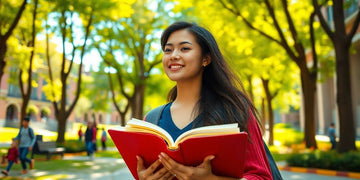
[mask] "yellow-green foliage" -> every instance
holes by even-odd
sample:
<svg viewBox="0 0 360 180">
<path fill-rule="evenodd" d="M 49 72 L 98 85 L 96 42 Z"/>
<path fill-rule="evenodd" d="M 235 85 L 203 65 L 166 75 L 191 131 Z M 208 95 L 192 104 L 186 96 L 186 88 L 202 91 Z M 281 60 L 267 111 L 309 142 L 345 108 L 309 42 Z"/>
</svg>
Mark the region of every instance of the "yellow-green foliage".
<svg viewBox="0 0 360 180">
<path fill-rule="evenodd" d="M 19 130 L 16 128 L 0 127 L 0 142 L 10 142 L 12 138 L 16 137 L 17 135 Z"/>
<path fill-rule="evenodd" d="M 289 147 L 294 144 L 300 144 L 303 140 L 303 136 L 304 138 L 303 132 L 301 132 L 291 127 L 291 125 L 283 123 L 279 123 L 274 126 L 274 136 L 275 140 L 281 143 L 281 145 L 287 146 Z"/>
</svg>

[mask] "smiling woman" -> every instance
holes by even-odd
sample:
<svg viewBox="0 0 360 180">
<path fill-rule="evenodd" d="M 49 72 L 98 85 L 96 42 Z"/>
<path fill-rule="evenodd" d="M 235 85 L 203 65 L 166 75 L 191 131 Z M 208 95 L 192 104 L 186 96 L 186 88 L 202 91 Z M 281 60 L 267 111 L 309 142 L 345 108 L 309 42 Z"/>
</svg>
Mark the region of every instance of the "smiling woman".
<svg viewBox="0 0 360 180">
<path fill-rule="evenodd" d="M 169 92 L 168 97 L 169 103 L 164 106 L 157 124 L 171 135 L 175 139 L 181 134 L 194 128 L 204 126 L 237 123 L 241 130 L 246 131 L 249 135 L 249 142 L 246 151 L 245 160 L 244 177 L 227 177 L 212 173 L 211 159 L 217 158 L 212 155 L 204 156 L 203 162 L 197 166 L 187 166 L 179 163 L 163 152 L 159 154 L 159 159 L 154 162 L 149 166 L 145 167 L 143 159 L 137 155 L 138 162 L 137 166 L 139 179 L 172 179 L 175 177 L 178 179 L 222 179 L 226 180 L 239 178 L 248 179 L 272 179 L 270 168 L 265 152 L 261 134 L 258 124 L 257 112 L 253 104 L 247 96 L 238 77 L 232 72 L 221 53 L 215 39 L 209 31 L 195 24 L 186 22 L 176 22 L 168 27 L 163 33 L 161 39 L 161 45 L 163 52 L 163 57 L 162 61 L 164 70 L 169 79 L 176 82 L 176 86 Z M 161 164 L 163 167 L 158 169 Z"/>
</svg>

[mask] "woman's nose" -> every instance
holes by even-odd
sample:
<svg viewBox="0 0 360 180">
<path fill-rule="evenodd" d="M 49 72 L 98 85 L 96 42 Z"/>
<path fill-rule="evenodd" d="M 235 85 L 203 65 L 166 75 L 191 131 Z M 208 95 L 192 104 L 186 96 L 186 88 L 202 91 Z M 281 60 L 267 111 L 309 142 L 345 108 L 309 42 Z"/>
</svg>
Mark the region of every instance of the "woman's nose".
<svg viewBox="0 0 360 180">
<path fill-rule="evenodd" d="M 174 50 L 171 55 L 171 58 L 172 60 L 176 60 L 180 59 L 180 56 L 177 50 Z"/>
</svg>

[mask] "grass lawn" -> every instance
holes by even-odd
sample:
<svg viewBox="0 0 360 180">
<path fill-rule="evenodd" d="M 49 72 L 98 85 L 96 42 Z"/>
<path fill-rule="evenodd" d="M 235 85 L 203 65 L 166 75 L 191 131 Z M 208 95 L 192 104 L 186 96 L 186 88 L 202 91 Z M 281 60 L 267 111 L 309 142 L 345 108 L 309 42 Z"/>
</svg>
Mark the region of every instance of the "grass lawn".
<svg viewBox="0 0 360 180">
<path fill-rule="evenodd" d="M 39 174 L 34 177 L 29 175 L 29 178 L 37 180 L 50 179 L 61 179 L 65 178 L 69 179 L 72 173 L 73 174 L 81 173 L 85 174 L 98 173 L 109 172 L 113 172 L 122 168 L 126 165 L 120 162 L 121 156 L 117 151 L 99 151 L 94 154 L 96 158 L 106 157 L 111 158 L 117 158 L 110 163 L 103 161 L 95 161 L 73 160 L 63 160 L 59 158 L 61 156 L 52 156 L 52 159 L 48 161 L 45 160 L 45 156 L 37 155 L 35 159 L 35 170 L 41 171 L 40 176 Z M 18 176 L 22 169 L 20 162 L 18 164 L 14 164 L 11 170 L 9 177 L 4 178 L 0 176 L 3 179 L 9 180 L 16 179 L 26 179 L 22 177 L 10 177 L 13 176 Z M 0 169 L 2 170 L 6 168 L 7 164 L 0 164 Z M 2 152 L 7 149 L 2 148 L 0 151 Z M 84 155 L 79 156 L 86 156 L 84 152 Z"/>
<path fill-rule="evenodd" d="M 120 158 L 118 159 L 122 158 L 119 152 L 117 151 L 99 151 L 95 153 L 95 157 L 105 157 L 116 158 Z"/>
</svg>

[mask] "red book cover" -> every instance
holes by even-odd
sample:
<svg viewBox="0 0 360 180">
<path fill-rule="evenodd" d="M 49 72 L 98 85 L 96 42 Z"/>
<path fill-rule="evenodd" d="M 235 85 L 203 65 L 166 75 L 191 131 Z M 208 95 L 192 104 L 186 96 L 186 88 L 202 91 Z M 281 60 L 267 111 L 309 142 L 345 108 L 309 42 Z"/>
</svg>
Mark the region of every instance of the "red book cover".
<svg viewBox="0 0 360 180">
<path fill-rule="evenodd" d="M 182 164 L 190 166 L 196 166 L 202 163 L 205 157 L 209 155 L 213 155 L 216 157 L 211 161 L 212 165 L 212 170 L 214 174 L 224 176 L 239 178 L 243 177 L 244 168 L 245 152 L 248 141 L 248 136 L 246 132 L 243 132 L 235 134 L 215 135 L 211 136 L 191 137 L 179 143 L 177 150 L 169 150 L 165 141 L 160 136 L 148 133 L 138 132 L 131 132 L 113 129 L 108 130 L 108 131 L 118 150 L 135 179 L 138 179 L 137 172 L 137 162 L 136 155 L 139 155 L 144 161 L 145 168 L 147 167 L 157 160 L 160 152 L 166 153 L 176 161 Z"/>
</svg>

